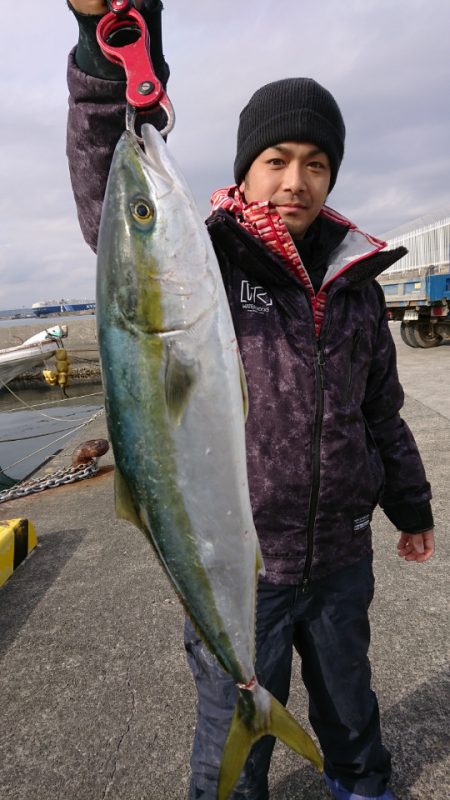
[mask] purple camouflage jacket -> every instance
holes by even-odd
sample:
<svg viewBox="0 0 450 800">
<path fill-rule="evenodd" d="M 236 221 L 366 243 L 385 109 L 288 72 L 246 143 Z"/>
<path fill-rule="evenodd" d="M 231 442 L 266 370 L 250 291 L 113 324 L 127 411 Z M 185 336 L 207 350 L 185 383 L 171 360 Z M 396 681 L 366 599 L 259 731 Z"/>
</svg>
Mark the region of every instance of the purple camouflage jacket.
<svg viewBox="0 0 450 800">
<path fill-rule="evenodd" d="M 266 580 L 287 584 L 307 583 L 348 565 L 371 552 L 371 515 L 378 502 L 397 528 L 414 533 L 432 527 L 431 492 L 414 438 L 399 413 L 403 403 L 403 392 L 397 376 L 395 348 L 388 325 L 383 293 L 375 278 L 404 254 L 404 249 L 377 252 L 363 234 L 350 228 L 342 242 L 331 254 L 326 279 L 331 281 L 319 340 L 315 334 L 311 303 L 307 291 L 276 255 L 239 225 L 229 213 L 219 209 L 206 222 L 220 264 L 248 382 L 249 414 L 246 427 L 248 472 L 253 513 L 266 567 Z M 87 242 L 95 249 L 102 202 L 113 149 L 124 127 L 124 83 L 90 77 L 77 68 L 71 54 L 67 79 L 70 91 L 67 153 L 80 224 Z"/>
</svg>

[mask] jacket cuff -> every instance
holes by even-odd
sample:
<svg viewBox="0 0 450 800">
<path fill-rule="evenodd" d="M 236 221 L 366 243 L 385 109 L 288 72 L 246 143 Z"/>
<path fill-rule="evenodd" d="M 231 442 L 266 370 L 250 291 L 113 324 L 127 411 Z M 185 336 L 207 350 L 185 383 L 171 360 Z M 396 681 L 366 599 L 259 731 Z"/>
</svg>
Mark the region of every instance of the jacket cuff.
<svg viewBox="0 0 450 800">
<path fill-rule="evenodd" d="M 69 0 L 67 0 L 67 4 L 73 13 L 78 23 L 79 31 L 79 37 L 75 55 L 75 62 L 80 70 L 93 77 L 116 81 L 125 81 L 125 70 L 118 64 L 113 63 L 104 56 L 97 41 L 96 32 L 98 23 L 103 15 L 91 15 L 82 13 L 75 10 Z M 161 12 L 163 7 L 160 0 L 148 0 L 140 11 L 148 28 L 150 36 L 150 53 L 155 73 L 166 90 L 170 71 L 162 53 Z"/>
<path fill-rule="evenodd" d="M 418 533 L 426 531 L 434 527 L 434 523 L 431 505 L 428 501 L 421 504 L 397 504 L 394 506 L 383 507 L 384 512 L 391 522 L 395 525 L 397 529 L 406 533 Z"/>
</svg>

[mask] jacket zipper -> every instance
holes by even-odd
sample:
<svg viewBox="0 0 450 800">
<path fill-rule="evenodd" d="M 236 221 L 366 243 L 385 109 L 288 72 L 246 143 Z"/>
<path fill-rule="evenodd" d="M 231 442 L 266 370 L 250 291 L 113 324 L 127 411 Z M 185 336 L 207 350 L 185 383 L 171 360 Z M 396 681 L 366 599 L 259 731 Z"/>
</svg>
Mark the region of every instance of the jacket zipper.
<svg viewBox="0 0 450 800">
<path fill-rule="evenodd" d="M 324 373 L 325 362 L 322 343 L 316 341 L 316 351 L 314 364 L 315 374 L 316 396 L 316 411 L 314 424 L 313 439 L 312 476 L 307 531 L 307 547 L 304 570 L 301 585 L 301 590 L 306 592 L 309 587 L 310 574 L 313 556 L 314 532 L 320 485 L 320 448 L 324 407 L 324 390 L 325 386 Z"/>
<path fill-rule="evenodd" d="M 331 316 L 330 309 L 335 297 L 343 289 L 338 289 L 330 299 L 328 304 L 327 313 L 328 317 L 327 324 L 322 330 L 323 335 L 317 340 L 314 335 L 316 350 L 314 365 L 315 369 L 316 399 L 316 411 L 313 435 L 313 453 L 312 474 L 307 531 L 307 547 L 304 570 L 301 585 L 301 592 L 307 592 L 310 582 L 310 575 L 313 557 L 314 531 L 320 487 L 320 448 L 324 408 L 324 396 L 325 382 L 324 369 L 325 363 L 324 352 L 326 340 L 331 323 Z"/>
</svg>

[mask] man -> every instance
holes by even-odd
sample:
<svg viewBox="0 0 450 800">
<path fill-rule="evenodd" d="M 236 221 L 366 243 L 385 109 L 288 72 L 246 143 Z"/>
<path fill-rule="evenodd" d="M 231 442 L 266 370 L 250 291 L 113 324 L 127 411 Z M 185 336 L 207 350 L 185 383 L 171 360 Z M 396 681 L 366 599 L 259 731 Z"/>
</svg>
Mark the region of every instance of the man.
<svg viewBox="0 0 450 800">
<path fill-rule="evenodd" d="M 376 698 L 370 687 L 368 610 L 373 594 L 371 515 L 378 502 L 401 533 L 397 553 L 408 561 L 425 562 L 434 552 L 431 494 L 413 436 L 398 414 L 403 402 L 382 291 L 374 278 L 404 254 L 404 248 L 391 251 L 324 204 L 336 180 L 344 150 L 345 128 L 340 109 L 329 92 L 310 78 L 291 78 L 268 84 L 254 94 L 240 116 L 234 172 L 237 185 L 215 192 L 208 228 L 219 259 L 248 382 L 250 407 L 246 433 L 249 482 L 254 516 L 267 571 L 258 591 L 256 672 L 260 682 L 285 704 L 288 698 L 293 646 L 301 654 L 302 676 L 310 697 L 310 719 L 324 752 L 326 785 L 337 800 L 389 800 L 390 756 L 382 744 Z M 123 75 L 101 58 L 94 36 L 97 18 L 82 15 L 104 12 L 103 2 L 76 0 L 81 39 L 69 62 L 70 110 L 68 132 L 68 154 L 80 221 L 87 241 L 95 247 L 102 198 L 112 152 L 124 124 L 124 88 Z M 198 691 L 198 716 L 191 762 L 190 800 L 213 800 L 221 755 L 237 692 L 187 621 L 186 650 Z M 234 800 L 268 800 L 267 776 L 274 740 L 267 736 L 254 747 L 233 796 Z M 159 2 L 147 2 L 141 7 L 150 29 L 153 59 L 164 82 L 168 73 L 160 47 Z"/>
</svg>

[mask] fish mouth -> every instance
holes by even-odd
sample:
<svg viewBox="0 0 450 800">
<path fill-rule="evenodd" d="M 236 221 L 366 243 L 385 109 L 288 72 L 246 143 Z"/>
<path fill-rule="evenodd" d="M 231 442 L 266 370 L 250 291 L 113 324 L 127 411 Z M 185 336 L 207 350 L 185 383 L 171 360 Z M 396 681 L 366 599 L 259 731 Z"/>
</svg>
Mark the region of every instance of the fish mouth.
<svg viewBox="0 0 450 800">
<path fill-rule="evenodd" d="M 146 124 L 142 128 L 142 133 L 144 145 L 144 150 L 137 141 L 132 142 L 138 150 L 140 156 L 150 170 L 156 196 L 158 200 L 162 199 L 173 191 L 175 183 L 173 176 L 169 172 L 167 161 L 164 161 L 164 148 L 165 144 L 159 132 L 151 125 Z"/>
</svg>

